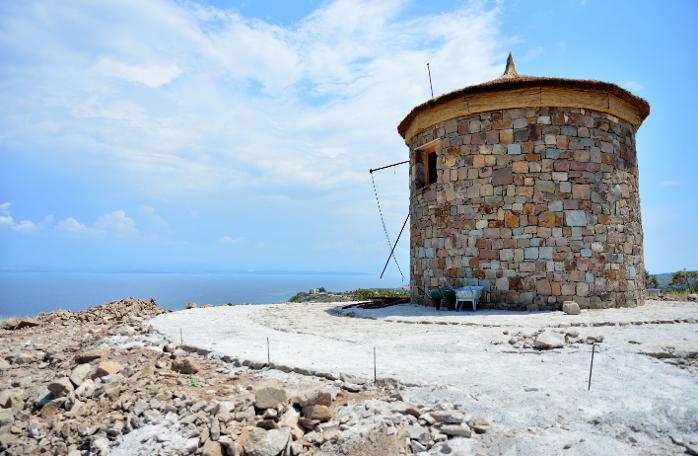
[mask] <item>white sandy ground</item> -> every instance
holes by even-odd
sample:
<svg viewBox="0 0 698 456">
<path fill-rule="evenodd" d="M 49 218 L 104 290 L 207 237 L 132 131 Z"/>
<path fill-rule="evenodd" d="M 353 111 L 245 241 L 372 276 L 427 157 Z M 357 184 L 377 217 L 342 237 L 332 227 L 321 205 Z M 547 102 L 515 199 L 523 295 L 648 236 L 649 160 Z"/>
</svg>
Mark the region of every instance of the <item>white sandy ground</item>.
<svg viewBox="0 0 698 456">
<path fill-rule="evenodd" d="M 670 437 L 698 444 L 698 371 L 694 368 L 682 369 L 641 353 L 671 347 L 684 351 L 698 352 L 698 306 L 694 303 L 664 303 L 651 301 L 639 308 L 583 311 L 581 316 L 566 316 L 560 312 L 530 313 L 485 312 L 471 313 L 440 312 L 424 307 L 404 305 L 374 310 L 349 310 L 367 319 L 338 316 L 337 309 L 347 303 L 250 305 L 193 309 L 160 315 L 152 321 L 154 327 L 172 340 L 179 341 L 181 328 L 184 343 L 246 360 L 265 362 L 267 358 L 266 337 L 270 339 L 271 361 L 290 366 L 332 372 L 344 372 L 368 378 L 373 377 L 372 350 L 376 346 L 378 377 L 393 377 L 403 382 L 424 385 L 408 388 L 405 395 L 416 404 L 447 400 L 460 405 L 472 414 L 486 417 L 494 424 L 491 432 L 473 439 L 471 451 L 492 454 L 600 455 L 683 454 L 683 448 L 672 443 Z M 597 346 L 591 392 L 587 390 L 591 346 L 577 344 L 546 352 L 516 351 L 507 342 L 511 333 L 549 327 L 560 328 L 574 323 L 622 322 L 623 326 L 574 327 L 583 336 L 604 335 L 604 342 Z M 657 321 L 691 320 L 691 323 L 641 324 Z"/>
</svg>

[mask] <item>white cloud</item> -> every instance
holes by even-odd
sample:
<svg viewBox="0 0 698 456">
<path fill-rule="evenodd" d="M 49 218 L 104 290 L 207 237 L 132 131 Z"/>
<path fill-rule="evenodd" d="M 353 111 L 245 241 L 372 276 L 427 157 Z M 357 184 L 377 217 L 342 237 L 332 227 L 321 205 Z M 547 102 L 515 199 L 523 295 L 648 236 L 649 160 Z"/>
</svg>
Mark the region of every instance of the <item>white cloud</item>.
<svg viewBox="0 0 698 456">
<path fill-rule="evenodd" d="M 94 226 L 95 229 L 102 232 L 113 234 L 118 237 L 125 237 L 135 235 L 138 231 L 135 221 L 127 215 L 124 210 L 119 209 L 109 213 L 105 214 L 101 216 L 95 221 Z"/>
<path fill-rule="evenodd" d="M 159 215 L 153 207 L 148 205 L 142 205 L 138 208 L 140 213 L 143 217 L 146 225 L 149 230 L 159 234 L 170 233 L 172 230 L 170 225 L 163 217 Z"/>
<path fill-rule="evenodd" d="M 283 27 L 192 2 L 138 2 L 104 1 L 86 8 L 79 3 L 55 2 L 7 8 L 0 16 L 0 43 L 8 54 L 22 57 L 0 61 L 4 86 L 0 119 L 11 142 L 40 144 L 59 153 L 92 154 L 117 165 L 133 188 L 160 195 L 227 190 L 234 188 L 298 186 L 313 189 L 352 189 L 365 184 L 366 169 L 405 158 L 407 151 L 395 127 L 409 110 L 429 97 L 425 63 L 430 61 L 436 94 L 495 77 L 502 71 L 506 54 L 496 44 L 504 42 L 498 28 L 498 10 L 471 3 L 446 13 L 404 19 L 403 0 L 381 2 L 338 0 L 322 6 L 294 26 Z M 400 198 L 407 198 L 403 184 Z"/>
<path fill-rule="evenodd" d="M 65 219 L 58 222 L 55 228 L 59 231 L 67 232 L 72 233 L 86 233 L 90 230 L 86 225 L 79 222 L 73 217 L 70 217 Z"/>
<path fill-rule="evenodd" d="M 102 237 L 107 236 L 112 236 L 120 238 L 131 237 L 139 233 L 135 220 L 128 216 L 124 210 L 120 209 L 107 213 L 101 216 L 91 225 L 84 224 L 73 217 L 69 217 L 60 221 L 55 225 L 55 229 L 58 231 L 80 235 L 86 235 Z"/>
<path fill-rule="evenodd" d="M 102 56 L 92 69 L 95 76 L 120 78 L 127 81 L 139 83 L 152 88 L 158 88 L 170 82 L 180 75 L 181 71 L 177 65 L 173 64 L 147 64 L 142 66 L 130 65 Z"/>
<path fill-rule="evenodd" d="M 22 233 L 27 233 L 36 231 L 39 227 L 39 225 L 29 220 L 16 221 L 10 212 L 11 206 L 11 202 L 5 202 L 0 205 L 0 226 L 5 226 L 15 231 Z"/>
<path fill-rule="evenodd" d="M 622 84 L 623 87 L 631 91 L 641 91 L 645 89 L 643 85 L 636 81 L 632 80 L 628 80 Z"/>
<path fill-rule="evenodd" d="M 219 242 L 223 244 L 237 244 L 243 241 L 245 237 L 235 237 L 227 235 L 225 235 L 219 239 Z"/>
<path fill-rule="evenodd" d="M 659 183 L 660 187 L 677 187 L 681 185 L 681 181 L 675 180 L 666 180 Z"/>
</svg>

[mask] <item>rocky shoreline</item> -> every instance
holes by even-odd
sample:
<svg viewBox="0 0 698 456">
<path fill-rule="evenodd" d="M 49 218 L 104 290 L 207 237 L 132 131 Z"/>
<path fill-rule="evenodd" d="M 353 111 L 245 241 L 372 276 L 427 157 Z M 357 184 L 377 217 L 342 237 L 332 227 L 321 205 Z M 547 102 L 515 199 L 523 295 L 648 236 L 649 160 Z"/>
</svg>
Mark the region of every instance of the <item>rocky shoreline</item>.
<svg viewBox="0 0 698 456">
<path fill-rule="evenodd" d="M 458 447 L 468 448 L 467 440 L 490 429 L 488 420 L 471 415 L 445 401 L 426 408 L 403 400 L 402 386 L 397 381 L 374 383 L 345 374 L 336 379 L 305 373 L 284 372 L 261 365 L 253 365 L 171 342 L 153 331 L 149 319 L 166 311 L 155 302 L 131 298 L 76 312 L 59 311 L 41 314 L 34 318 L 6 320 L 0 332 L 0 454 L 137 455 L 162 454 L 239 455 L 262 456 L 321 454 L 336 455 L 459 454 Z"/>
</svg>

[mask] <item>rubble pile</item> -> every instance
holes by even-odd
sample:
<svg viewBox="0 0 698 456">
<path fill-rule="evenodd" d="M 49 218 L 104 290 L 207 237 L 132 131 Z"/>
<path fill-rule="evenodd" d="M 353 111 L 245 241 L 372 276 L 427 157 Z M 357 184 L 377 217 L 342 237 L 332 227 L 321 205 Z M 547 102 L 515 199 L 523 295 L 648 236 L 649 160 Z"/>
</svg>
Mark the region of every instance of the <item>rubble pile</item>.
<svg viewBox="0 0 698 456">
<path fill-rule="evenodd" d="M 219 456 L 261 456 L 331 454 L 404 454 L 448 450 L 449 442 L 489 431 L 489 423 L 446 404 L 425 408 L 405 402 L 400 395 L 400 385 L 393 382 L 379 386 L 349 375 L 337 380 L 247 368 L 211 353 L 197 352 L 185 346 L 178 346 L 153 332 L 148 319 L 165 311 L 154 302 L 130 298 L 74 313 L 63 311 L 42 314 L 33 319 L 10 319 L 0 332 L 0 454 L 135 455 L 159 454 Z"/>
</svg>

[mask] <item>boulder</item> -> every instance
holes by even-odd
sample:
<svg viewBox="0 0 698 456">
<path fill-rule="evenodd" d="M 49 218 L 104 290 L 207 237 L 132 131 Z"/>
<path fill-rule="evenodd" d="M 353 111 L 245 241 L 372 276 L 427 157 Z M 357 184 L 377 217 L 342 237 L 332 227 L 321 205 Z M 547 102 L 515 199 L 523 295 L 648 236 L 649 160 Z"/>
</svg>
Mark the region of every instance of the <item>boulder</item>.
<svg viewBox="0 0 698 456">
<path fill-rule="evenodd" d="M 1 359 L 0 357 L 0 371 L 6 370 L 10 369 L 10 365 L 5 359 Z"/>
<path fill-rule="evenodd" d="M 195 303 L 191 303 L 191 302 L 186 304 L 186 309 L 192 309 L 197 308 L 197 304 Z"/>
<path fill-rule="evenodd" d="M 40 415 L 44 420 L 50 420 L 58 414 L 64 410 L 65 398 L 56 398 L 49 401 L 41 408 Z M 51 394 L 50 397 L 54 397 Z"/>
<path fill-rule="evenodd" d="M 5 328 L 15 330 L 21 329 L 29 327 L 34 327 L 40 324 L 36 319 L 32 318 L 14 318 L 6 321 Z"/>
<path fill-rule="evenodd" d="M 324 405 L 312 405 L 310 406 L 303 407 L 301 412 L 302 416 L 308 419 L 313 420 L 317 420 L 323 422 L 329 421 L 332 415 L 330 408 Z"/>
<path fill-rule="evenodd" d="M 287 400 L 287 394 L 285 390 L 281 388 L 272 386 L 265 386 L 255 390 L 255 407 L 260 408 L 258 409 L 274 408 L 281 404 L 285 403 Z"/>
<path fill-rule="evenodd" d="M 68 377 L 64 377 L 57 380 L 53 382 L 48 385 L 48 390 L 57 398 L 63 397 L 67 395 L 74 390 L 73 385 Z"/>
<path fill-rule="evenodd" d="M 81 385 L 89 376 L 92 369 L 92 366 L 89 364 L 80 364 L 75 367 L 72 370 L 69 377 L 70 380 L 76 387 Z"/>
<path fill-rule="evenodd" d="M 545 331 L 538 335 L 534 341 L 534 347 L 540 350 L 545 350 L 557 348 L 562 348 L 565 344 L 565 339 L 563 335 L 555 332 Z"/>
<path fill-rule="evenodd" d="M 455 410 L 437 410 L 429 413 L 432 419 L 436 422 L 447 424 L 459 424 L 464 421 L 467 421 L 468 416 L 462 412 Z"/>
<path fill-rule="evenodd" d="M 93 380 L 88 378 L 81 383 L 75 391 L 75 395 L 79 398 L 85 399 L 92 397 L 95 391 L 96 386 Z"/>
<path fill-rule="evenodd" d="M 203 445 L 202 450 L 202 456 L 223 456 L 222 445 L 217 441 L 211 440 L 207 440 L 205 444 Z"/>
<path fill-rule="evenodd" d="M 341 381 L 347 383 L 358 385 L 360 385 L 368 383 L 369 381 L 365 378 L 342 372 L 339 375 Z"/>
<path fill-rule="evenodd" d="M 579 315 L 581 312 L 579 305 L 576 302 L 572 301 L 564 301 L 562 306 L 562 310 L 565 314 L 570 315 Z"/>
<path fill-rule="evenodd" d="M 0 409 L 0 427 L 2 427 L 6 425 L 10 425 L 15 422 L 14 421 L 14 417 L 13 410 L 8 408 L 2 408 L 4 409 Z"/>
<path fill-rule="evenodd" d="M 482 418 L 477 418 L 472 424 L 472 430 L 477 434 L 483 434 L 489 431 L 490 427 L 490 423 L 486 420 Z"/>
<path fill-rule="evenodd" d="M 302 407 L 317 405 L 330 406 L 332 402 L 332 397 L 331 393 L 321 386 L 316 386 L 304 389 L 298 394 L 298 404 Z"/>
<path fill-rule="evenodd" d="M 442 426 L 440 431 L 444 434 L 453 437 L 463 437 L 470 438 L 472 433 L 469 427 L 465 424 L 461 424 L 459 425 L 446 425 Z"/>
<path fill-rule="evenodd" d="M 400 413 L 404 415 L 410 415 L 416 418 L 420 418 L 420 413 L 419 409 L 415 406 L 411 404 L 401 401 L 397 401 L 390 404 L 393 411 Z"/>
<path fill-rule="evenodd" d="M 241 445 L 236 442 L 229 436 L 225 435 L 220 438 L 219 442 L 223 448 L 226 455 L 229 456 L 242 456 L 243 452 Z"/>
<path fill-rule="evenodd" d="M 427 447 L 418 441 L 417 440 L 413 440 L 412 439 L 411 444 L 412 453 L 417 454 L 421 454 L 421 453 L 426 451 Z"/>
<path fill-rule="evenodd" d="M 82 351 L 75 355 L 75 363 L 81 364 L 88 363 L 96 359 L 100 358 L 104 355 L 103 351 L 99 350 L 91 350 L 89 351 Z"/>
<path fill-rule="evenodd" d="M 267 431 L 257 427 L 252 429 L 247 440 L 244 445 L 245 456 L 278 456 L 286 447 L 290 438 L 290 432 L 288 428 L 280 429 L 275 429 Z"/>
<path fill-rule="evenodd" d="M 17 390 L 5 390 L 0 393 L 0 408 L 10 408 L 16 410 L 21 410 L 24 406 L 21 392 Z"/>
<path fill-rule="evenodd" d="M 408 437 L 412 440 L 417 441 L 423 444 L 427 444 L 430 438 L 430 434 L 428 428 L 418 425 L 412 425 L 406 429 Z"/>
<path fill-rule="evenodd" d="M 196 363 L 190 358 L 180 358 L 174 360 L 172 364 L 172 370 L 180 373 L 189 375 L 197 373 L 199 369 Z"/>
<path fill-rule="evenodd" d="M 112 361 L 101 361 L 95 371 L 94 378 L 97 378 L 118 373 L 122 367 L 118 362 Z"/>
</svg>

